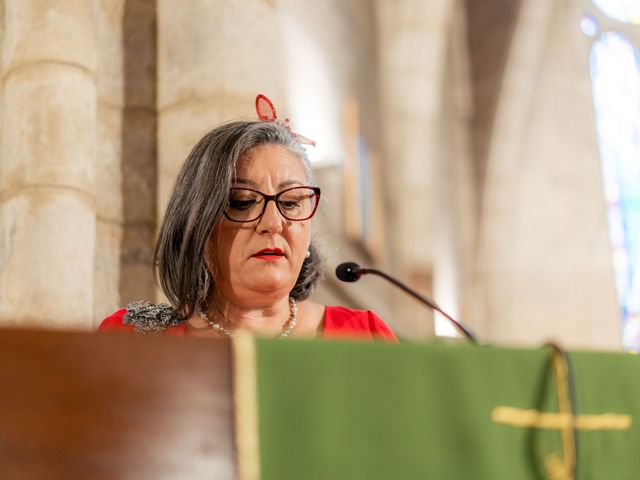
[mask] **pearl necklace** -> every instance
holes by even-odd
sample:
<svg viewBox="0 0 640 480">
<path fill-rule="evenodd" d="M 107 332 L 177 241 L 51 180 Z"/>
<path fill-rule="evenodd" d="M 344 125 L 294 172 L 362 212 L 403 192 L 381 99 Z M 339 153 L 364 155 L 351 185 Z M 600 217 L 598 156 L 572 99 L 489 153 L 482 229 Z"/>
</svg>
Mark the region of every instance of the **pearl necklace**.
<svg viewBox="0 0 640 480">
<path fill-rule="evenodd" d="M 282 333 L 280 334 L 280 338 L 286 338 L 292 333 L 297 323 L 297 305 L 295 300 L 293 297 L 289 297 L 290 316 L 286 323 L 284 324 Z M 207 322 L 208 325 L 215 330 L 229 337 L 234 337 L 234 331 L 225 327 L 214 321 L 210 320 L 201 307 L 197 307 L 197 312 L 200 317 Z"/>
</svg>

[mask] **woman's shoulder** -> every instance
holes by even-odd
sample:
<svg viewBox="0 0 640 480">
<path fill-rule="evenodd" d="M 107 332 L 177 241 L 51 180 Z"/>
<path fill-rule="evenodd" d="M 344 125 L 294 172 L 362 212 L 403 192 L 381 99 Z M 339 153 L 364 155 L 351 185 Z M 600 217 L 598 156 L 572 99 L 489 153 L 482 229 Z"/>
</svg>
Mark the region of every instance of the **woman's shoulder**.
<svg viewBox="0 0 640 480">
<path fill-rule="evenodd" d="M 104 319 L 97 328 L 97 332 L 110 331 L 123 331 L 141 333 L 148 333 L 168 331 L 181 330 L 183 326 L 179 314 L 170 306 L 166 304 L 157 304 L 146 301 L 138 301 L 128 304 L 126 308 L 120 309 Z"/>
<path fill-rule="evenodd" d="M 398 341 L 393 332 L 377 314 L 369 310 L 360 310 L 337 306 L 326 306 L 325 313 L 324 337 L 329 338 L 350 337 L 379 339 L 391 341 Z"/>
<path fill-rule="evenodd" d="M 128 325 L 124 323 L 123 317 L 127 313 L 127 309 L 123 308 L 118 310 L 109 316 L 102 320 L 100 324 L 97 329 L 98 332 L 109 331 L 134 331 L 135 327 L 132 325 Z"/>
</svg>

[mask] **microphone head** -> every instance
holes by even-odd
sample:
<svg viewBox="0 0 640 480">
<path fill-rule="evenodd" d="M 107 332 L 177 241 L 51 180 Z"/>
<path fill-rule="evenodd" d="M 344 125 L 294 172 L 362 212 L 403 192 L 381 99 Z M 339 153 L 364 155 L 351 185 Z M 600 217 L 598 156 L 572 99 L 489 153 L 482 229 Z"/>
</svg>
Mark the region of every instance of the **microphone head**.
<svg viewBox="0 0 640 480">
<path fill-rule="evenodd" d="M 338 265 L 335 272 L 338 279 L 345 282 L 354 282 L 358 280 L 362 275 L 361 267 L 357 263 L 353 262 L 345 262 Z"/>
</svg>

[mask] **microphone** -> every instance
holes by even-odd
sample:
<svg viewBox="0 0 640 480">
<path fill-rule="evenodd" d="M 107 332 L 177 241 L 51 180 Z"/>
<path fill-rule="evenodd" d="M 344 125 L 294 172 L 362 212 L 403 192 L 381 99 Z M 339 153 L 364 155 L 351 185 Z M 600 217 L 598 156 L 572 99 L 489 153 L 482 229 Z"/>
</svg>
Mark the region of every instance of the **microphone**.
<svg viewBox="0 0 640 480">
<path fill-rule="evenodd" d="M 338 279 L 345 282 L 354 282 L 360 279 L 362 275 L 371 273 L 382 277 L 430 308 L 444 316 L 448 320 L 469 340 L 474 344 L 478 343 L 475 337 L 468 328 L 445 312 L 432 300 L 418 293 L 399 281 L 383 272 L 376 269 L 368 268 L 363 268 L 355 262 L 344 262 L 337 266 L 335 273 Z"/>
<path fill-rule="evenodd" d="M 345 262 L 337 266 L 336 271 L 336 275 L 339 280 L 346 282 L 354 282 L 358 280 L 361 276 L 363 272 L 361 268 L 357 263 L 351 262 Z"/>
</svg>

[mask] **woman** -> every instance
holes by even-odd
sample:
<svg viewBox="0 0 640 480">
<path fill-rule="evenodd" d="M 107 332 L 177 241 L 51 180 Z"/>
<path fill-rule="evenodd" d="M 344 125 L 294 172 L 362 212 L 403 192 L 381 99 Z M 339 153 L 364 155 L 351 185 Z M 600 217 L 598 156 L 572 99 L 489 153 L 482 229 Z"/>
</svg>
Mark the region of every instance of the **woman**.
<svg viewBox="0 0 640 480">
<path fill-rule="evenodd" d="M 395 339 L 393 333 L 374 313 L 316 304 L 308 299 L 321 276 L 321 258 L 311 239 L 311 219 L 317 210 L 321 189 L 311 185 L 311 168 L 302 144 L 313 142 L 290 131 L 287 120 L 277 123 L 275 110 L 267 98 L 259 95 L 256 104 L 260 121 L 238 121 L 223 125 L 206 134 L 191 151 L 178 177 L 166 211 L 154 254 L 157 278 L 171 305 L 135 302 L 104 320 L 97 330 L 125 330 L 141 332 L 160 332 L 207 337 L 233 336 L 236 329 L 241 328 L 269 337 L 350 337 Z M 265 103 L 272 111 L 272 115 L 264 115 Z"/>
</svg>

